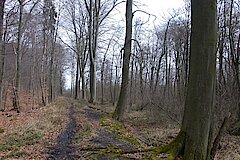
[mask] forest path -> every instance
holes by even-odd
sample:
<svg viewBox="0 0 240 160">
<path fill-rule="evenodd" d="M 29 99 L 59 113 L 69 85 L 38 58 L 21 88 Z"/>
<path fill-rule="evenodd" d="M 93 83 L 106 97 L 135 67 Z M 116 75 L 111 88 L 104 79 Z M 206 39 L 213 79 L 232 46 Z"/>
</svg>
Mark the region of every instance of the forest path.
<svg viewBox="0 0 240 160">
<path fill-rule="evenodd" d="M 160 147 L 170 142 L 177 134 L 179 130 L 176 128 L 168 128 L 153 124 L 147 120 L 145 115 L 138 111 L 131 111 L 132 113 L 127 114 L 123 124 L 113 119 L 111 115 L 115 108 L 109 104 L 90 104 L 82 100 L 75 100 L 65 97 L 59 97 L 55 102 L 47 106 L 25 112 L 17 113 L 13 112 L 5 112 L 0 114 L 0 160 L 26 160 L 30 159 L 47 160 L 73 160 L 77 159 L 84 160 L 92 160 L 96 159 L 100 160 L 145 159 L 167 159 L 168 154 L 159 154 L 158 150 L 154 150 L 155 147 Z M 235 160 L 239 160 L 240 156 L 239 136 L 225 135 L 221 143 L 221 147 L 216 156 L 215 160 L 224 160 L 228 159 Z"/>
<path fill-rule="evenodd" d="M 138 148 L 135 146 L 136 145 L 131 143 L 130 138 L 128 140 L 126 136 L 122 134 L 129 134 L 127 133 L 121 133 L 126 131 L 120 123 L 116 124 L 116 122 L 112 120 L 109 116 L 104 113 L 102 113 L 97 110 L 88 107 L 84 107 L 81 112 L 82 112 L 87 120 L 88 124 L 86 125 L 92 126 L 94 127 L 89 135 L 85 144 L 79 148 L 79 151 L 85 154 L 90 158 L 101 160 L 122 159 L 126 159 L 113 152 L 124 151 L 122 152 L 134 151 Z M 111 154 L 106 154 L 109 153 Z"/>
<path fill-rule="evenodd" d="M 66 126 L 63 130 L 58 136 L 54 145 L 50 147 L 47 153 L 48 154 L 47 159 L 52 160 L 57 160 L 59 159 L 64 160 L 87 159 L 110 160 L 114 157 L 120 159 L 124 159 L 115 153 L 121 150 L 125 152 L 134 151 L 138 148 L 130 142 L 133 137 L 129 138 L 126 131 L 120 123 L 114 122 L 112 120 L 107 114 L 89 107 L 87 106 L 75 107 L 72 101 L 69 101 L 69 106 L 67 110 L 68 122 Z M 112 125 L 113 129 L 108 127 Z M 138 141 L 135 138 L 134 141 Z M 102 123 L 106 120 L 107 122 Z"/>
<path fill-rule="evenodd" d="M 75 135 L 77 127 L 76 122 L 75 114 L 75 110 L 72 103 L 71 103 L 68 108 L 68 113 L 67 113 L 69 120 L 69 121 L 62 133 L 57 137 L 56 141 L 57 143 L 53 146 L 51 147 L 49 151 L 49 155 L 47 159 L 51 160 L 53 159 L 55 160 L 59 159 L 72 160 L 77 158 L 77 157 L 74 153 L 76 152 L 76 148 L 73 146 L 73 142 Z"/>
</svg>

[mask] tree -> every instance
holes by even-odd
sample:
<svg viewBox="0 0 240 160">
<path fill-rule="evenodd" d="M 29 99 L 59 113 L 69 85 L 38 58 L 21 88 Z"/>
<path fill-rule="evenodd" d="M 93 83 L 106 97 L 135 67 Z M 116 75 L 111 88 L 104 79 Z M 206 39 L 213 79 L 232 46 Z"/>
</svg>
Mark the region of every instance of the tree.
<svg viewBox="0 0 240 160">
<path fill-rule="evenodd" d="M 4 52 L 3 46 L 4 48 L 3 35 L 3 26 L 4 10 L 5 0 L 1 0 L 0 3 L 0 111 L 3 111 L 4 110 L 2 102 L 2 94 L 3 78 L 4 62 L 4 54 L 3 50 Z"/>
<path fill-rule="evenodd" d="M 126 105 L 127 101 L 127 97 L 129 81 L 129 67 L 131 52 L 131 48 L 132 30 L 132 20 L 133 16 L 132 9 L 132 0 L 127 0 L 126 5 L 126 29 L 125 40 L 123 58 L 122 77 L 121 88 L 119 97 L 118 101 L 113 117 L 118 120 L 122 120 Z"/>
<path fill-rule="evenodd" d="M 50 46 L 49 50 L 50 54 L 49 59 L 50 57 L 49 66 L 49 74 L 48 91 L 48 101 L 50 104 L 53 100 L 53 94 L 54 90 L 53 85 L 53 76 L 54 58 L 55 47 L 56 39 L 56 32 L 57 34 L 56 27 L 56 22 L 57 14 L 55 10 L 55 7 L 52 1 L 53 0 L 45 0 L 45 6 L 44 6 L 46 10 L 45 11 L 46 17 L 45 17 L 47 28 L 46 28 L 49 33 L 48 34 L 50 35 L 48 35 L 50 39 Z"/>
<path fill-rule="evenodd" d="M 210 159 L 210 154 L 212 147 L 212 136 L 213 132 L 212 130 L 213 120 L 212 122 L 213 114 L 213 109 L 215 102 L 215 88 L 216 60 L 216 33 L 217 29 L 216 22 L 216 0 L 207 0 L 201 1 L 195 0 L 191 0 L 191 21 L 192 25 L 191 29 L 190 60 L 190 67 L 189 80 L 185 105 L 184 115 L 181 130 L 175 140 L 165 147 L 165 149 L 171 152 L 174 157 L 178 155 L 183 155 L 184 160 L 206 160 Z"/>
<path fill-rule="evenodd" d="M 118 2 L 118 0 L 113 0 L 112 3 L 107 3 L 100 0 L 90 0 L 88 5 L 87 0 L 84 0 L 85 6 L 87 10 L 88 16 L 88 51 L 90 62 L 90 98 L 89 102 L 93 104 L 96 100 L 96 69 L 97 63 L 96 65 L 97 59 L 97 52 L 98 46 L 99 30 L 101 25 L 117 5 L 121 4 L 123 1 Z"/>
<path fill-rule="evenodd" d="M 19 14 L 18 31 L 17 39 L 16 56 L 16 69 L 15 82 L 14 91 L 13 106 L 15 110 L 19 113 L 20 112 L 19 109 L 20 109 L 19 102 L 20 83 L 21 63 L 22 53 L 22 48 L 21 48 L 23 32 L 23 18 L 24 0 L 18 0 L 20 9 Z"/>
<path fill-rule="evenodd" d="M 237 34 L 239 35 L 234 35 L 233 26 L 233 14 L 234 0 L 231 0 L 230 7 L 230 12 L 229 29 L 229 35 L 230 51 L 230 55 L 232 63 L 233 74 L 234 80 L 234 88 L 237 88 L 236 92 L 237 97 L 238 97 L 240 96 L 240 87 L 239 68 L 239 63 L 240 57 L 239 59 L 240 51 L 240 33 Z M 237 103 L 237 104 L 239 111 L 238 119 L 240 120 L 240 101 L 238 100 Z M 235 48 L 234 41 L 234 37 L 238 37 L 237 42 L 237 48 Z"/>
</svg>

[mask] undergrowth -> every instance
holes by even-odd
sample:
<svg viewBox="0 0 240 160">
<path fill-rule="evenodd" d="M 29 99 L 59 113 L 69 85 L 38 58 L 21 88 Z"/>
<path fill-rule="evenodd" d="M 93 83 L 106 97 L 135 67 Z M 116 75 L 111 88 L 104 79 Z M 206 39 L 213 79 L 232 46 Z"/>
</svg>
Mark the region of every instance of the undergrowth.
<svg viewBox="0 0 240 160">
<path fill-rule="evenodd" d="M 20 127 L 13 131 L 14 132 L 10 134 L 3 139 L 4 140 L 0 142 L 0 152 L 13 151 L 17 151 L 22 147 L 28 145 L 33 145 L 38 142 L 43 137 L 43 133 L 35 128 L 33 127 L 24 128 L 26 127 Z M 15 153 L 16 152 L 11 153 L 14 155 Z"/>
</svg>

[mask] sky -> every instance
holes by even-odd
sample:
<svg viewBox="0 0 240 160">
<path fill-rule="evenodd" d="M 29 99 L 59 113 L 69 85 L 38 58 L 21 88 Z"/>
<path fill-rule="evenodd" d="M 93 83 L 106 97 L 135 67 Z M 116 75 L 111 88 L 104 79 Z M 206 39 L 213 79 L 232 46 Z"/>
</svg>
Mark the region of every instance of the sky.
<svg viewBox="0 0 240 160">
<path fill-rule="evenodd" d="M 184 0 L 134 0 L 133 2 L 135 6 L 133 6 L 133 11 L 137 9 L 137 10 L 142 10 L 154 15 L 158 17 L 158 19 L 160 19 L 165 16 L 166 19 L 169 15 L 169 14 L 173 12 L 173 10 L 176 10 L 184 6 Z M 118 12 L 117 10 L 115 15 L 118 19 L 118 16 L 121 16 L 121 19 L 125 19 L 125 4 L 121 4 L 118 8 Z M 139 14 L 139 12 L 137 16 L 144 16 L 144 14 Z M 114 13 L 116 12 L 114 11 L 113 11 Z M 137 5 L 137 8 L 136 7 Z"/>
<path fill-rule="evenodd" d="M 150 27 L 154 25 L 152 24 L 165 24 L 167 20 L 175 14 L 173 14 L 175 9 L 175 11 L 181 8 L 183 8 L 185 0 L 133 0 L 134 5 L 133 6 L 133 11 L 137 10 L 141 10 L 145 12 L 147 12 L 145 13 L 141 12 L 138 12 L 134 14 L 134 17 L 137 18 L 142 18 L 140 19 L 144 22 L 148 21 L 148 23 L 147 23 Z M 119 5 L 115 11 L 114 9 L 112 13 L 113 17 L 110 17 L 114 19 L 119 23 L 121 23 L 121 27 L 125 25 L 125 3 L 123 3 Z M 147 13 L 149 13 L 150 14 L 155 16 L 150 16 L 150 20 L 149 17 Z"/>
<path fill-rule="evenodd" d="M 149 10 L 149 11 L 153 12 L 157 14 L 164 13 L 170 11 L 172 10 L 170 9 L 177 9 L 177 8 L 182 6 L 184 3 L 184 1 L 182 0 L 137 0 L 143 4 L 146 4 L 146 6 Z"/>
<path fill-rule="evenodd" d="M 166 18 L 168 18 L 173 11 L 174 10 L 176 10 L 180 8 L 184 5 L 184 0 L 136 0 L 136 2 L 139 2 L 141 6 L 139 7 L 142 9 L 152 14 L 156 15 L 158 20 L 160 21 Z"/>
</svg>

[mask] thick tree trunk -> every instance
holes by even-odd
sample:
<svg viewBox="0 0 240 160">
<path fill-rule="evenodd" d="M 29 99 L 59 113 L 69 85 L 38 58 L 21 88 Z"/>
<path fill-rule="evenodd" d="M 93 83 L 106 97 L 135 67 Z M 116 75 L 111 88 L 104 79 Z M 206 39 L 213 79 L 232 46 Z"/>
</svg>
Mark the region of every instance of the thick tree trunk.
<svg viewBox="0 0 240 160">
<path fill-rule="evenodd" d="M 205 1 L 192 0 L 192 21 L 191 44 L 190 51 L 191 49 L 190 62 L 190 70 L 188 87 L 183 121 L 182 125 L 181 130 L 178 136 L 169 146 L 174 145 L 170 150 L 174 152 L 174 156 L 181 154 L 185 160 L 206 160 L 210 159 L 210 154 L 212 147 L 212 131 L 213 107 L 215 103 L 215 85 L 216 77 L 215 79 L 216 69 L 216 28 L 217 30 L 216 21 L 216 0 L 203 0 Z"/>
<path fill-rule="evenodd" d="M 216 77 L 215 79 L 216 69 L 216 28 L 217 30 L 216 21 L 216 0 L 206 0 L 204 1 L 192 0 L 192 29 L 191 38 L 190 73 L 189 82 L 186 101 L 185 104 L 184 118 L 183 120 L 182 131 L 185 132 L 185 141 L 184 158 L 193 160 L 194 159 L 203 159 L 201 160 L 209 159 L 211 146 L 213 109 L 215 102 L 215 85 Z"/>
<path fill-rule="evenodd" d="M 3 87 L 3 81 L 4 65 L 5 54 L 4 51 L 4 47 L 3 32 L 3 26 L 4 10 L 5 0 L 1 0 L 0 3 L 0 111 L 3 111 L 4 109 L 3 102 L 2 104 L 3 98 L 1 97 L 3 97 L 2 93 Z"/>
<path fill-rule="evenodd" d="M 188 82 L 189 72 L 189 39 L 190 35 L 189 37 L 190 33 L 189 33 L 190 31 L 189 30 L 190 26 L 189 28 L 189 23 L 190 19 L 188 14 L 188 18 L 186 26 L 186 40 L 184 46 L 184 63 L 185 61 L 184 68 L 184 97 L 186 94 L 187 86 Z"/>
<path fill-rule="evenodd" d="M 132 0 L 127 0 L 126 7 L 126 31 L 124 49 L 123 61 L 122 76 L 122 80 L 120 94 L 118 101 L 113 117 L 118 120 L 122 120 L 123 119 L 123 115 L 126 107 L 127 99 L 128 88 L 129 78 L 129 67 L 131 51 L 131 47 L 132 29 L 132 20 L 133 16 L 132 9 Z"/>
<path fill-rule="evenodd" d="M 239 69 L 240 71 L 239 67 L 239 63 L 240 51 L 240 33 L 238 36 L 237 52 L 237 56 L 236 60 L 237 58 L 235 66 L 236 70 L 237 87 L 238 89 L 237 88 L 238 93 L 238 97 L 240 97 L 240 84 Z M 237 106 L 238 104 L 238 110 L 239 108 L 238 113 L 238 119 L 240 122 L 240 101 L 238 98 L 237 104 L 238 102 Z M 240 134 L 240 129 L 239 132 Z"/>
</svg>

